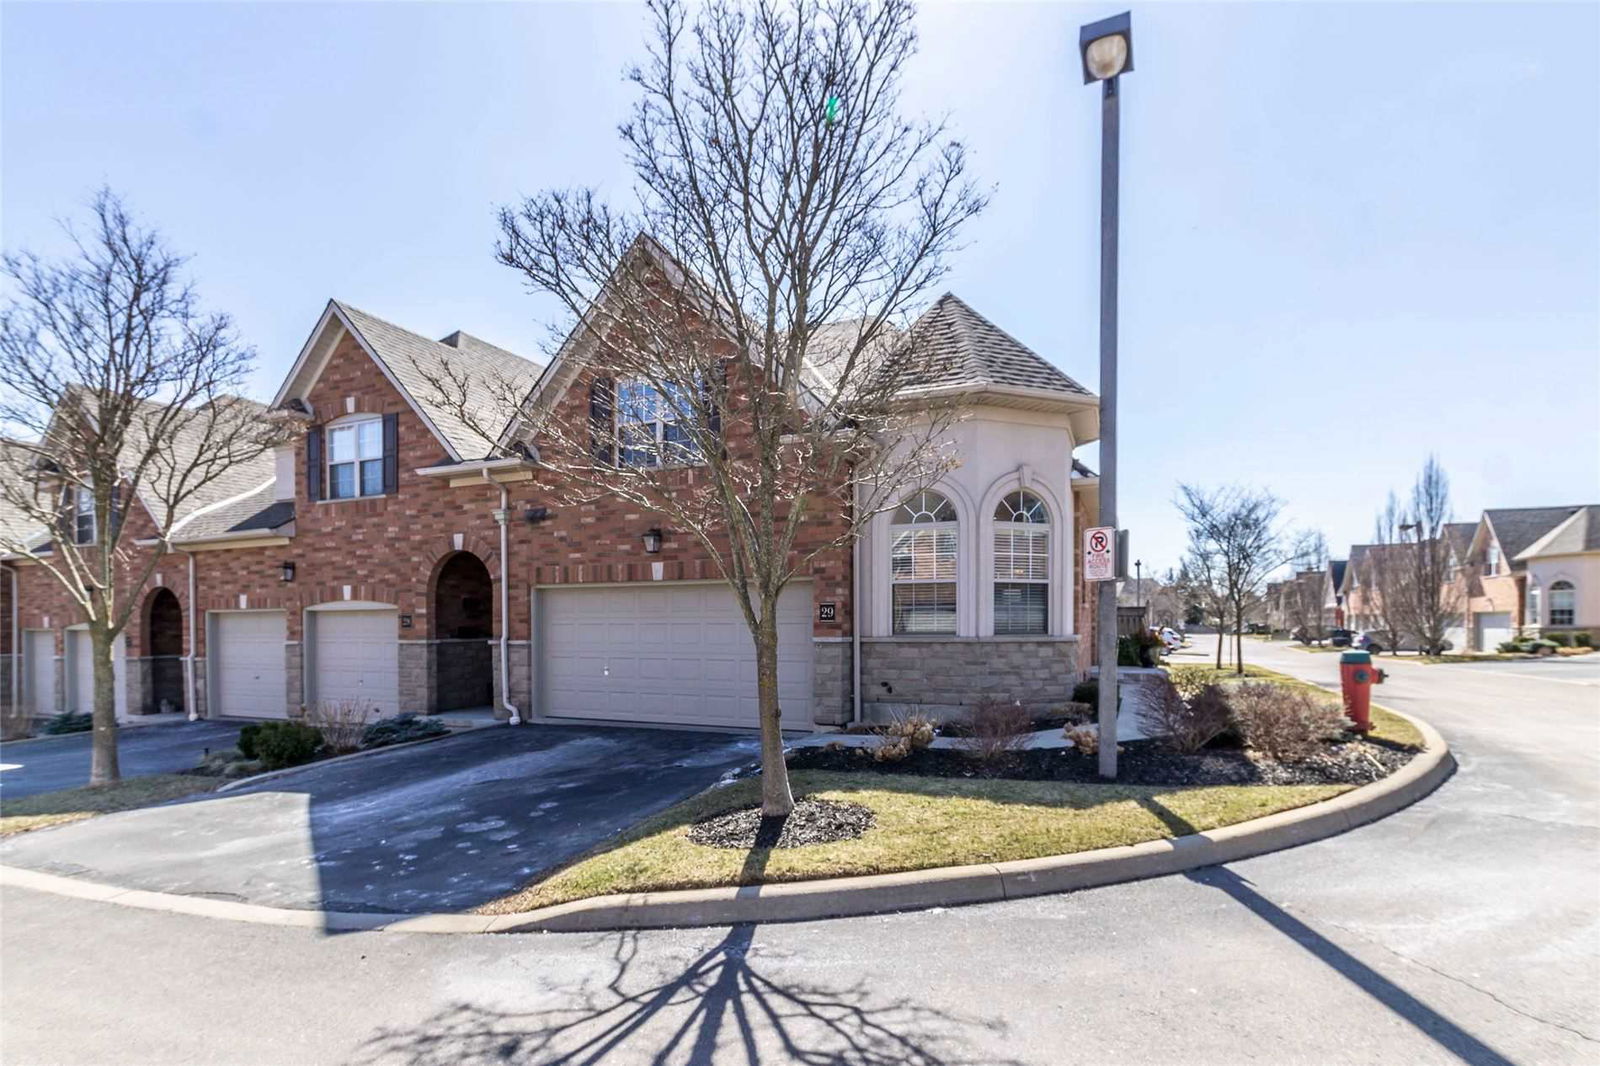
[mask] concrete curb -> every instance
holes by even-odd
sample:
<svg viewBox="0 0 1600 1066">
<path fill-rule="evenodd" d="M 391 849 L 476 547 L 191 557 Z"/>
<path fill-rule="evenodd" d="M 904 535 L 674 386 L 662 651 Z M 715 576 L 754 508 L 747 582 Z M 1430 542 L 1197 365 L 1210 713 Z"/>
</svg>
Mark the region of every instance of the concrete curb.
<svg viewBox="0 0 1600 1066">
<path fill-rule="evenodd" d="M 518 914 L 370 914 L 287 909 L 130 889 L 0 865 L 0 883 L 86 900 L 221 919 L 334 931 L 383 931 L 431 933 L 584 932 L 815 920 L 989 902 L 1102 886 L 1230 862 L 1327 838 L 1392 814 L 1431 793 L 1453 773 L 1456 763 L 1441 735 L 1427 722 L 1391 711 L 1411 722 L 1424 736 L 1424 750 L 1393 775 L 1322 802 L 1198 834 L 1061 856 L 880 875 L 764 885 L 596 897 Z"/>
</svg>

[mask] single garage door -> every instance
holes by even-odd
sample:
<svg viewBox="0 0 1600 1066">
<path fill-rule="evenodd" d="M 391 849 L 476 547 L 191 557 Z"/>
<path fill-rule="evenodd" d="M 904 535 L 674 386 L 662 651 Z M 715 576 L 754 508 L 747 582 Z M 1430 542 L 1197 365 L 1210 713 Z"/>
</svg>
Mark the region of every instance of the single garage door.
<svg viewBox="0 0 1600 1066">
<path fill-rule="evenodd" d="M 68 629 L 68 709 L 82 713 L 93 713 L 94 686 L 91 636 L 86 629 Z M 127 715 L 124 640 L 120 635 L 113 645 L 113 680 L 115 695 L 115 713 L 118 720 L 126 719 Z"/>
<path fill-rule="evenodd" d="M 396 609 L 320 610 L 311 612 L 311 628 L 313 636 L 313 674 L 312 699 L 322 702 L 356 701 L 370 705 L 372 718 L 393 715 L 399 712 L 398 622 Z"/>
<path fill-rule="evenodd" d="M 53 631 L 39 630 L 25 632 L 26 660 L 26 673 L 25 677 L 28 705 L 32 714 L 41 718 L 56 715 L 56 675 L 55 636 Z"/>
<path fill-rule="evenodd" d="M 1476 647 L 1478 651 L 1491 652 L 1498 650 L 1498 644 L 1513 639 L 1511 616 L 1508 611 L 1475 615 L 1475 621 L 1477 638 Z"/>
<path fill-rule="evenodd" d="M 286 614 L 281 611 L 249 611 L 245 612 L 211 612 L 207 663 L 210 680 L 209 716 L 216 717 L 281 718 L 287 717 L 288 701 L 286 666 Z"/>
<path fill-rule="evenodd" d="M 541 710 L 546 715 L 640 722 L 757 728 L 754 643 L 731 591 L 720 585 L 669 585 L 547 590 L 539 593 Z M 811 729 L 812 679 L 811 590 L 805 583 L 788 588 L 779 601 L 779 693 L 785 728 Z"/>
</svg>

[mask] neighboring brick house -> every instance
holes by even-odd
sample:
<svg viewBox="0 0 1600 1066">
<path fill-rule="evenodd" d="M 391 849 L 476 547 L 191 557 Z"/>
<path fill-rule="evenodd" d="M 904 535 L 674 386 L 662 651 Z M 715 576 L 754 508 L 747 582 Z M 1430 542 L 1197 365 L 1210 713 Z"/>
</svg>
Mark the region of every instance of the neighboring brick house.
<svg viewBox="0 0 1600 1066">
<path fill-rule="evenodd" d="M 1530 603 L 1529 560 L 1525 553 L 1549 534 L 1585 509 L 1577 505 L 1558 507 L 1485 509 L 1466 548 L 1462 576 L 1466 589 L 1466 607 L 1463 628 L 1469 650 L 1490 653 L 1528 627 L 1540 624 L 1531 617 L 1531 609 L 1538 609 L 1542 588 L 1533 584 L 1534 596 Z"/>
<path fill-rule="evenodd" d="M 1562 632 L 1589 632 L 1591 636 L 1600 635 L 1600 504 L 1583 506 L 1513 557 L 1525 567 L 1526 584 L 1524 594 L 1524 634 L 1545 635 Z"/>
<path fill-rule="evenodd" d="M 499 716 L 753 727 L 753 652 L 731 593 L 693 539 L 664 528 L 660 518 L 612 498 L 570 507 L 557 504 L 552 472 L 515 445 L 492 449 L 428 395 L 417 369 L 422 360 L 443 360 L 465 371 L 466 381 L 522 380 L 538 403 L 590 405 L 588 356 L 567 350 L 548 368 L 460 332 L 435 342 L 339 302 L 329 303 L 270 407 L 270 416 L 295 421 L 304 433 L 235 482 L 254 483 L 185 517 L 125 639 L 127 713 L 184 707 L 209 716 L 286 717 L 318 701 L 360 700 L 381 714 L 491 709 Z M 907 705 L 948 709 L 992 696 L 1042 703 L 1061 702 L 1088 665 L 1090 606 L 1076 564 L 1077 532 L 1095 515 L 1098 480 L 1071 457 L 1098 433 L 1097 398 L 954 297 L 946 295 L 920 321 L 940 339 L 938 388 L 963 396 L 966 417 L 952 429 L 963 461 L 948 475 L 872 521 L 857 547 L 822 550 L 779 600 L 780 686 L 786 728 L 839 725 L 856 713 L 854 654 L 859 647 L 861 714 L 881 716 Z M 15 565 L 20 617 L 32 644 L 4 648 L 24 679 L 23 702 L 38 713 L 75 703 L 62 648 L 75 616 L 38 566 Z M 911 589 L 894 554 L 910 535 L 938 544 L 938 574 Z M 801 549 L 834 541 L 844 520 L 821 517 L 801 528 Z"/>
</svg>

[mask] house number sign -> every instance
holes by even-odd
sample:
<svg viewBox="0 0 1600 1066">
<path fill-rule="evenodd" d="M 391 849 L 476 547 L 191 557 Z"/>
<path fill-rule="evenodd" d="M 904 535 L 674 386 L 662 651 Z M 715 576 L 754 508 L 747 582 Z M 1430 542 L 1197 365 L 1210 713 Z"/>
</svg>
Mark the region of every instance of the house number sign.
<svg viewBox="0 0 1600 1066">
<path fill-rule="evenodd" d="M 836 604 L 832 602 L 819 603 L 818 613 L 819 621 L 826 622 L 836 621 L 837 615 Z"/>
</svg>

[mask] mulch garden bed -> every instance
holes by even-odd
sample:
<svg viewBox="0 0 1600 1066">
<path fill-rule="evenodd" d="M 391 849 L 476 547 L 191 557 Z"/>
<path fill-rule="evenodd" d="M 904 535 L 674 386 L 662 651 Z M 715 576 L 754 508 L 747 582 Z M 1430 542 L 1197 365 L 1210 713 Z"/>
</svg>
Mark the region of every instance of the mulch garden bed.
<svg viewBox="0 0 1600 1066">
<path fill-rule="evenodd" d="M 851 839 L 861 836 L 876 823 L 874 813 L 864 805 L 806 797 L 797 801 L 790 815 L 782 819 L 763 819 L 759 805 L 723 814 L 691 824 L 687 836 L 693 843 L 716 848 L 747 850 L 756 847 L 794 848 Z"/>
<path fill-rule="evenodd" d="M 1151 740 L 1123 742 L 1118 760 L 1117 784 L 1161 786 L 1348 784 L 1365 785 L 1394 773 L 1417 753 L 1413 748 L 1381 740 L 1355 739 L 1329 744 L 1308 760 L 1283 764 L 1237 748 L 1213 748 L 1192 755 L 1176 753 Z M 985 765 L 959 749 L 930 748 L 913 751 L 907 758 L 896 762 L 876 762 L 866 749 L 839 747 L 803 747 L 790 752 L 786 761 L 791 769 L 902 774 L 951 778 L 986 778 L 1099 783 L 1097 759 L 1074 748 L 1025 750 L 993 765 Z"/>
</svg>

